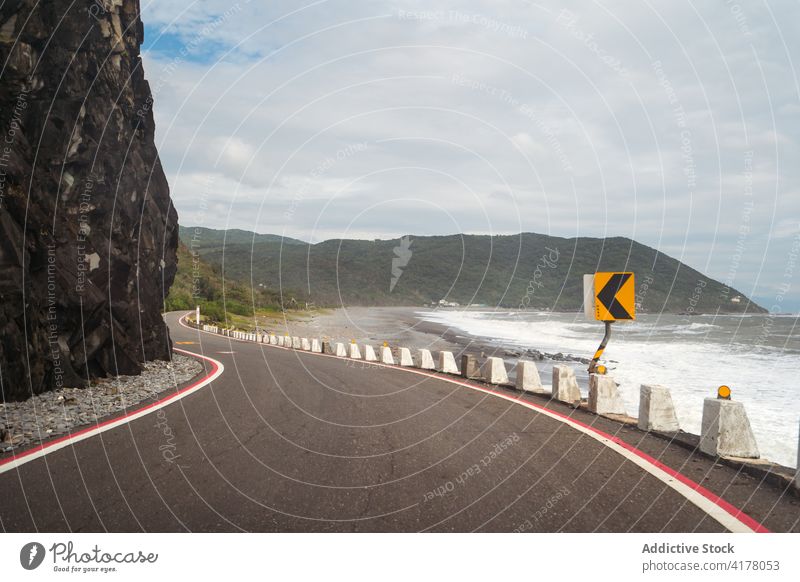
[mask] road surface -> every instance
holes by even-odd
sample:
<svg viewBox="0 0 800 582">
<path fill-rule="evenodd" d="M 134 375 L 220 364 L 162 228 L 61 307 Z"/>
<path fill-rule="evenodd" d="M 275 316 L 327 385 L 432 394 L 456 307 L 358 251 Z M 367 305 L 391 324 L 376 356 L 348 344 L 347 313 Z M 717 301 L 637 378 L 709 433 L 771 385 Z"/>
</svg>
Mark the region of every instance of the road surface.
<svg viewBox="0 0 800 582">
<path fill-rule="evenodd" d="M 741 529 L 798 530 L 799 500 L 780 488 L 622 424 L 531 396 L 529 401 L 554 413 L 522 406 L 513 390 L 497 390 L 503 396 L 418 373 L 224 338 L 181 326 L 176 313 L 167 316 L 175 346 L 217 360 L 225 367 L 217 379 L 189 395 L 147 415 L 9 469 L 8 462 L 0 476 L 0 526 L 5 531 L 423 531 L 716 532 Z M 579 429 L 579 422 L 609 434 L 635 452 L 625 455 L 610 443 Z M 685 494 L 685 482 L 702 484 L 704 505 Z"/>
</svg>

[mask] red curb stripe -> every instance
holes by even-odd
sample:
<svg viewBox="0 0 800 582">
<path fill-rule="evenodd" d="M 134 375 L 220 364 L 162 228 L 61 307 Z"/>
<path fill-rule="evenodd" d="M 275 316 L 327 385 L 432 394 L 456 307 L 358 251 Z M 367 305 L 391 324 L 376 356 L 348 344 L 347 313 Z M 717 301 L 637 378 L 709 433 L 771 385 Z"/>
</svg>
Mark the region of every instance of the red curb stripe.
<svg viewBox="0 0 800 582">
<path fill-rule="evenodd" d="M 35 453 L 46 450 L 54 446 L 94 432 L 100 433 L 100 429 L 111 424 L 119 422 L 134 415 L 138 415 L 154 407 L 159 407 L 204 383 L 218 371 L 219 367 L 215 360 L 192 352 L 173 347 L 173 351 L 189 355 L 209 362 L 211 366 L 209 373 L 187 386 L 161 399 L 116 417 L 110 418 L 72 433 L 50 440 L 18 453 L 12 452 L 10 457 L 0 460 L 0 467 L 15 461 L 21 460 Z"/>
</svg>

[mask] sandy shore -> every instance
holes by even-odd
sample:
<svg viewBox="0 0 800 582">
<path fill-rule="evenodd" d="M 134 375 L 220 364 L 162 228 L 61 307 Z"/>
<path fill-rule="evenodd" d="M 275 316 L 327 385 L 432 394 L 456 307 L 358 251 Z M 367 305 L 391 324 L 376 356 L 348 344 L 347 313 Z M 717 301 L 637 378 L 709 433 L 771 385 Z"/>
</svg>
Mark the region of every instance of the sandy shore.
<svg viewBox="0 0 800 582">
<path fill-rule="evenodd" d="M 419 314 L 431 310 L 423 307 L 348 307 L 282 320 L 275 320 L 265 325 L 268 332 L 304 337 L 318 337 L 326 341 L 349 343 L 352 339 L 361 344 L 369 343 L 377 347 L 386 342 L 394 348 L 402 346 L 414 349 L 424 348 L 436 352 L 443 350 L 452 351 L 458 361 L 462 354 L 472 354 L 480 357 L 495 356 L 504 357 L 513 379 L 513 366 L 520 357 L 536 361 L 544 383 L 549 384 L 553 364 L 567 362 L 574 367 L 579 378 L 586 375 L 586 363 L 557 355 L 536 353 L 537 346 L 530 346 L 531 351 L 526 353 L 490 339 L 468 335 L 458 329 L 422 320 Z"/>
</svg>

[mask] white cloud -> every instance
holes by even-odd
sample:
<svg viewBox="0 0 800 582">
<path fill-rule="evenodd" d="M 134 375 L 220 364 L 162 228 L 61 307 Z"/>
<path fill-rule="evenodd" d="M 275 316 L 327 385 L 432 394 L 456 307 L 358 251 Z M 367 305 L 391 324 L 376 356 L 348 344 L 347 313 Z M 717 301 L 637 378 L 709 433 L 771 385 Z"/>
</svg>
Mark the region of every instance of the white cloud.
<svg viewBox="0 0 800 582">
<path fill-rule="evenodd" d="M 213 175 L 212 212 L 205 214 L 206 226 L 247 228 L 305 238 L 390 236 L 454 231 L 508 233 L 523 229 L 567 236 L 628 236 L 671 253 L 718 278 L 726 278 L 739 240 L 745 204 L 751 199 L 745 255 L 738 263 L 735 284 L 748 293 L 782 276 L 795 217 L 800 217 L 798 146 L 800 136 L 798 86 L 792 55 L 800 54 L 800 36 L 789 29 L 798 17 L 798 6 L 742 7 L 736 14 L 717 4 L 650 6 L 634 1 L 608 6 L 567 3 L 534 4 L 520 1 L 374 2 L 317 1 L 306 4 L 175 0 L 142 6 L 148 35 L 166 33 L 144 57 L 146 74 L 154 88 L 157 138 L 183 224 L 190 224 L 201 192 Z"/>
</svg>

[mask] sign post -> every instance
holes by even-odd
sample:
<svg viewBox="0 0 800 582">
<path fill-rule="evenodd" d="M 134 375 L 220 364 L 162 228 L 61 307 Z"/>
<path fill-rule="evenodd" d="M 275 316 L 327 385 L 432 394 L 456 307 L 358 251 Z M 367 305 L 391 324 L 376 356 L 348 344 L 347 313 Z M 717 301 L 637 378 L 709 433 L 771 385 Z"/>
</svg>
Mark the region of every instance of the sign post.
<svg viewBox="0 0 800 582">
<path fill-rule="evenodd" d="M 629 321 L 635 319 L 635 278 L 633 272 L 596 272 L 598 273 L 584 275 L 584 311 L 587 319 L 601 321 L 605 323 L 605 334 L 588 368 L 589 373 L 605 373 L 605 366 L 597 366 L 611 336 L 611 324 L 616 321 Z"/>
</svg>

